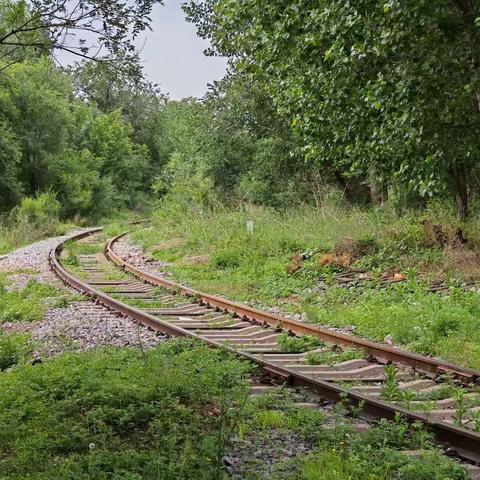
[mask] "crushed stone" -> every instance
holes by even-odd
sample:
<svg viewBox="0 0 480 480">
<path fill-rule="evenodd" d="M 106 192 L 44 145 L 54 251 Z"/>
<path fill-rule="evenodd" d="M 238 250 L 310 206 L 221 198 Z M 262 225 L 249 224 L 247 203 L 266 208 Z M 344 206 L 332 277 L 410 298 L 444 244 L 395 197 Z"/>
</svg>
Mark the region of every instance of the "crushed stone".
<svg viewBox="0 0 480 480">
<path fill-rule="evenodd" d="M 136 267 L 146 271 L 168 276 L 172 274 L 165 269 L 172 266 L 172 263 L 159 261 L 151 258 L 144 257 L 142 247 L 132 242 L 128 236 L 124 236 L 114 243 L 114 251 L 121 257 Z"/>
<path fill-rule="evenodd" d="M 228 455 L 223 458 L 223 466 L 233 480 L 250 479 L 270 479 L 274 474 L 276 478 L 290 478 L 292 466 L 287 463 L 300 455 L 309 452 L 311 448 L 302 437 L 288 430 L 271 429 L 268 431 L 251 435 L 244 439 L 235 441 L 233 446 Z"/>
<path fill-rule="evenodd" d="M 90 301 L 76 302 L 60 308 L 53 308 L 48 311 L 44 320 L 36 324 L 32 331 L 32 340 L 39 346 L 34 355 L 39 356 L 54 356 L 66 351 L 82 352 L 97 347 L 113 346 L 121 348 L 138 348 L 145 350 L 153 348 L 161 341 L 167 339 L 166 335 L 152 330 L 124 316 L 110 310 L 103 306 Z"/>
<path fill-rule="evenodd" d="M 77 301 L 61 307 L 50 306 L 54 303 L 51 298 L 43 300 L 48 308 L 44 320 L 37 322 L 8 322 L 0 326 L 5 333 L 31 333 L 35 348 L 34 357 L 48 357 L 67 352 L 81 352 L 95 347 L 114 346 L 121 348 L 136 347 L 142 349 L 152 348 L 168 337 L 164 334 L 152 330 L 124 316 L 118 314 L 103 306 L 90 301 Z M 63 285 L 50 268 L 48 260 L 50 252 L 59 241 L 67 240 L 84 229 L 80 229 L 63 236 L 51 238 L 37 242 L 6 255 L 0 262 L 0 271 L 7 273 L 8 289 L 19 291 L 23 289 L 32 281 L 53 285 L 64 292 L 77 293 L 76 291 Z"/>
<path fill-rule="evenodd" d="M 60 241 L 64 241 L 85 230 L 79 229 L 70 232 L 66 235 L 55 237 L 40 241 L 14 251 L 8 254 L 0 260 L 0 272 L 12 274 L 6 276 L 11 283 L 6 289 L 19 290 L 23 290 L 29 282 L 34 281 L 49 284 L 58 285 L 58 279 L 51 270 L 48 261 L 49 254 L 53 247 Z"/>
</svg>

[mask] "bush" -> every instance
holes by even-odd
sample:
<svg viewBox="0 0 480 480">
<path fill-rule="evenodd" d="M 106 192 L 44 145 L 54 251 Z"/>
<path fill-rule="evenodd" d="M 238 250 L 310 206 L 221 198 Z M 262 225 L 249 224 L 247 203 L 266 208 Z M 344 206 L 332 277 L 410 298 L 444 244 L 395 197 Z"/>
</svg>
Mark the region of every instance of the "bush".
<svg viewBox="0 0 480 480">
<path fill-rule="evenodd" d="M 12 212 L 14 218 L 17 223 L 24 223 L 38 229 L 50 230 L 52 226 L 58 223 L 61 206 L 53 192 L 49 191 L 44 193 L 38 194 L 35 198 L 29 197 L 24 198 L 16 208 Z"/>
<path fill-rule="evenodd" d="M 39 194 L 35 197 L 25 197 L 18 206 L 13 209 L 8 216 L 0 220 L 0 254 L 8 252 L 11 250 L 48 236 L 64 234 L 67 230 L 75 225 L 67 223 L 62 223 L 59 221 L 60 205 L 52 191 Z"/>
<path fill-rule="evenodd" d="M 29 339 L 29 336 L 24 334 L 0 334 L 0 371 L 4 370 L 24 361 L 27 357 L 31 350 Z"/>
<path fill-rule="evenodd" d="M 184 340 L 170 342 L 143 354 L 139 351 L 110 349 L 93 351 L 82 354 L 67 354 L 39 365 L 23 365 L 0 375 L 0 455 L 2 459 L 1 478 L 6 480 L 25 478 L 39 480 L 124 479 L 203 480 L 217 478 L 217 460 L 222 458 L 225 438 L 221 434 L 221 426 L 227 429 L 230 414 L 235 415 L 234 401 L 241 403 L 249 388 L 244 377 L 251 367 L 223 352 Z"/>
<path fill-rule="evenodd" d="M 238 253 L 230 250 L 224 249 L 216 253 L 212 259 L 213 264 L 215 268 L 220 269 L 235 268 L 240 265 L 240 259 Z"/>
</svg>

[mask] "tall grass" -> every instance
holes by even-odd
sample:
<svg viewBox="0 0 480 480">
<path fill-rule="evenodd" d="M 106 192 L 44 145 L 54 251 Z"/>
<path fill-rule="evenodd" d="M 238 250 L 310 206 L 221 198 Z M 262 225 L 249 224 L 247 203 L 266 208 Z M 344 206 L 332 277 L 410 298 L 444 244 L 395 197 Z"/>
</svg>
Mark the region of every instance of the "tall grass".
<svg viewBox="0 0 480 480">
<path fill-rule="evenodd" d="M 13 249 L 24 245 L 48 236 L 62 234 L 74 225 L 60 222 L 59 217 L 60 209 L 60 205 L 52 191 L 39 194 L 35 198 L 29 197 L 24 198 L 19 205 L 12 210 L 9 214 L 0 219 L 0 254 L 6 253 Z"/>
<path fill-rule="evenodd" d="M 461 284 L 465 279 L 478 280 L 480 273 L 480 223 L 475 215 L 467 222 L 460 222 L 455 216 L 455 210 L 451 205 L 435 202 L 421 212 L 408 212 L 400 217 L 388 206 L 364 210 L 329 199 L 316 207 L 302 206 L 282 212 L 250 205 L 229 209 L 214 199 L 206 203 L 187 204 L 168 195 L 161 207 L 155 212 L 152 225 L 133 234 L 134 239 L 142 244 L 149 255 L 172 264 L 168 268 L 175 278 L 201 290 L 243 301 L 251 301 L 266 306 L 273 306 L 291 314 L 304 314 L 308 321 L 336 327 L 354 326 L 356 334 L 382 341 L 388 334 L 395 342 L 418 352 L 437 356 L 454 362 L 480 369 L 480 341 L 475 328 L 480 309 L 476 293 L 465 294 L 461 289 L 445 299 L 427 291 L 428 282 L 441 279 L 453 285 Z M 399 273 L 410 281 L 379 292 L 373 283 L 348 290 L 336 286 L 332 275 L 346 268 L 371 271 L 373 275 Z M 343 248 L 354 248 L 353 261 L 346 266 L 321 263 L 322 257 L 339 256 Z M 253 222 L 253 233 L 247 229 L 247 222 Z M 467 239 L 467 244 L 460 242 L 462 235 Z"/>
</svg>

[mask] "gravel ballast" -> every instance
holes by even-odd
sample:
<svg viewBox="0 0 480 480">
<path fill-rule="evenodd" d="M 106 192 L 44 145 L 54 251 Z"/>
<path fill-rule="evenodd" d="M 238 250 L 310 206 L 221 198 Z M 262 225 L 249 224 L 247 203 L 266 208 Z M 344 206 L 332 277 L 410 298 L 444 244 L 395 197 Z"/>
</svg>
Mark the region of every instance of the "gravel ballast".
<svg viewBox="0 0 480 480">
<path fill-rule="evenodd" d="M 153 348 L 167 337 L 144 326 L 103 306 L 90 301 L 74 301 L 65 306 L 47 308 L 45 318 L 38 322 L 8 322 L 0 326 L 5 333 L 14 333 L 29 332 L 35 347 L 34 357 L 59 355 L 64 352 L 81 352 L 96 347 L 113 346 L 123 348 L 137 347 L 143 349 Z M 0 260 L 0 272 L 5 272 L 9 283 L 6 288 L 13 290 L 22 290 L 32 281 L 52 285 L 61 290 L 61 294 L 76 294 L 77 292 L 63 285 L 50 268 L 48 260 L 50 252 L 59 242 L 67 240 L 83 230 L 77 230 L 67 235 L 40 241 L 10 253 Z M 52 305 L 52 299 L 45 299 L 45 305 Z"/>
<path fill-rule="evenodd" d="M 168 275 L 170 274 L 164 270 L 173 264 L 164 262 L 163 262 L 150 258 L 144 258 L 142 247 L 132 242 L 128 236 L 123 236 L 114 243 L 114 251 L 126 261 L 138 268 L 150 273 Z"/>
<path fill-rule="evenodd" d="M 51 356 L 67 351 L 81 352 L 96 347 L 114 346 L 122 348 L 134 348 L 147 349 L 155 347 L 161 340 L 166 339 L 165 335 L 147 328 L 126 317 L 111 311 L 101 305 L 86 300 L 86 302 L 75 302 L 65 307 L 49 309 L 44 320 L 36 325 L 32 331 L 32 338 L 39 346 L 37 355 Z"/>
<path fill-rule="evenodd" d="M 23 248 L 14 251 L 4 256 L 0 261 L 0 272 L 9 273 L 8 280 L 12 282 L 7 288 L 21 290 L 26 287 L 29 282 L 34 281 L 41 283 L 51 284 L 58 286 L 58 280 L 56 276 L 50 268 L 48 261 L 50 251 L 57 245 L 59 241 L 66 241 L 85 229 L 80 229 L 63 236 L 54 237 L 34 243 Z"/>
</svg>

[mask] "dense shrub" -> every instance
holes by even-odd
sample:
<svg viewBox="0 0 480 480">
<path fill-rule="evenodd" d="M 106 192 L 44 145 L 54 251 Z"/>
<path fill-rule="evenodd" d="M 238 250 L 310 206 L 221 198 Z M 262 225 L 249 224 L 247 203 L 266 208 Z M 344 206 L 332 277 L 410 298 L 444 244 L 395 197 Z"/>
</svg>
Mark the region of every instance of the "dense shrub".
<svg viewBox="0 0 480 480">
<path fill-rule="evenodd" d="M 176 341 L 162 346 L 143 355 L 138 351 L 103 350 L 79 355 L 66 355 L 40 365 L 19 367 L 0 375 L 0 452 L 2 459 L 1 478 L 6 479 L 100 479 L 114 478 L 179 480 L 216 478 L 218 463 L 225 442 L 220 425 L 228 429 L 228 412 L 234 401 L 240 402 L 246 391 L 244 376 L 250 367 L 221 352 L 184 341 Z"/>
<path fill-rule="evenodd" d="M 29 335 L 25 334 L 0 334 L 0 371 L 4 370 L 18 364 L 27 359 L 32 347 L 29 339 Z"/>
<path fill-rule="evenodd" d="M 13 218 L 15 223 L 24 223 L 32 228 L 49 230 L 51 226 L 57 223 L 59 219 L 59 215 L 61 208 L 60 204 L 56 198 L 56 195 L 50 191 L 49 192 L 41 193 L 34 197 L 25 197 L 16 208 L 12 212 Z"/>
</svg>

